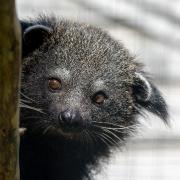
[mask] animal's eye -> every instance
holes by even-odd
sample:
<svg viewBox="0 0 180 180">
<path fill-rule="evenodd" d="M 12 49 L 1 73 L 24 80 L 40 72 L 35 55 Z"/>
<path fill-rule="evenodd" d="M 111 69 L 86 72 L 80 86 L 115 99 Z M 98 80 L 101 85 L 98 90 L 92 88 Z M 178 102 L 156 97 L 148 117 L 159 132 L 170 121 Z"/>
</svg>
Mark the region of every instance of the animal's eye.
<svg viewBox="0 0 180 180">
<path fill-rule="evenodd" d="M 50 78 L 52 79 L 49 79 L 48 83 L 48 87 L 52 90 L 54 91 L 59 90 L 62 88 L 62 85 L 60 80 L 54 78 Z"/>
<path fill-rule="evenodd" d="M 99 105 L 103 104 L 108 97 L 107 96 L 104 92 L 100 91 L 101 92 L 97 92 L 96 95 L 95 93 L 92 99 L 94 103 L 98 104 Z"/>
</svg>

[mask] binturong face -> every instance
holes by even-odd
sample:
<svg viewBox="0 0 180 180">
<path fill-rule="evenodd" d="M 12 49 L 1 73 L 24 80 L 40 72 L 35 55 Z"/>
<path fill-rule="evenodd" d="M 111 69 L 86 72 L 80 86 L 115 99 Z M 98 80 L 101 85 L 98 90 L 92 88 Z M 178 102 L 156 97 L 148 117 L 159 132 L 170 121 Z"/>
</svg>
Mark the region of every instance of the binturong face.
<svg viewBox="0 0 180 180">
<path fill-rule="evenodd" d="M 138 123 L 136 116 L 141 113 L 143 108 L 157 115 L 166 122 L 167 118 L 167 110 L 165 102 L 157 89 L 146 77 L 142 70 L 142 66 L 136 62 L 125 47 L 120 43 L 111 38 L 108 34 L 96 28 L 82 24 L 60 21 L 54 22 L 46 20 L 46 24 L 42 25 L 41 21 L 29 23 L 29 26 L 23 22 L 23 60 L 22 77 L 21 100 L 21 126 L 27 128 L 27 132 L 41 134 L 45 136 L 58 136 L 76 141 L 81 141 L 85 137 L 91 137 L 99 140 L 108 145 L 115 145 L 123 140 L 135 131 Z"/>
</svg>

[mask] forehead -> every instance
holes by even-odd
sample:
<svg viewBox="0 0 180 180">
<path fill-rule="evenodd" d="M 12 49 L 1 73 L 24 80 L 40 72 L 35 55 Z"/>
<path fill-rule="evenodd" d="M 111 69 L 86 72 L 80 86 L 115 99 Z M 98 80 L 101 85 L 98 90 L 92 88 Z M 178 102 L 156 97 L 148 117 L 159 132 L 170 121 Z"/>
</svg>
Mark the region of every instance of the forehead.
<svg viewBox="0 0 180 180">
<path fill-rule="evenodd" d="M 90 26 L 86 26 L 74 24 L 70 24 L 68 27 L 68 24 L 66 28 L 63 32 L 60 25 L 58 27 L 51 37 L 48 42 L 50 45 L 49 51 L 55 51 L 51 53 L 53 53 L 57 55 L 57 60 L 61 59 L 61 61 L 66 60 L 67 63 L 79 63 L 79 65 L 84 65 L 91 64 L 91 67 L 95 66 L 99 67 L 98 66 L 103 63 L 104 64 L 107 59 L 114 54 L 119 52 L 122 48 L 120 44 L 119 44 L 115 41 L 106 33 L 96 28 L 94 28 Z"/>
<path fill-rule="evenodd" d="M 106 68 L 107 64 L 113 64 L 113 57 L 118 56 L 120 56 L 122 48 L 120 45 L 113 40 L 105 33 L 100 31 L 101 30 L 85 27 L 75 28 L 71 28 L 61 34 L 57 37 L 57 34 L 54 34 L 48 42 L 49 43 L 48 47 L 49 47 L 47 55 L 53 56 L 53 62 L 54 62 L 59 65 L 68 66 L 68 68 L 77 68 L 89 71 L 92 70 L 98 71 L 101 68 Z"/>
<path fill-rule="evenodd" d="M 43 61 L 46 62 L 46 66 L 55 74 L 61 74 L 65 78 L 77 79 L 81 80 L 85 79 L 89 81 L 101 79 L 102 80 L 107 80 L 107 75 L 109 79 L 117 78 L 118 74 L 124 74 L 120 72 L 128 72 L 129 60 L 129 54 L 122 44 L 117 42 L 110 37 L 105 33 L 95 28 L 84 26 L 79 26 L 70 24 L 72 25 L 68 27 L 62 32 L 59 26 L 53 35 L 48 41 L 45 45 L 46 52 L 45 53 L 42 46 Z"/>
</svg>

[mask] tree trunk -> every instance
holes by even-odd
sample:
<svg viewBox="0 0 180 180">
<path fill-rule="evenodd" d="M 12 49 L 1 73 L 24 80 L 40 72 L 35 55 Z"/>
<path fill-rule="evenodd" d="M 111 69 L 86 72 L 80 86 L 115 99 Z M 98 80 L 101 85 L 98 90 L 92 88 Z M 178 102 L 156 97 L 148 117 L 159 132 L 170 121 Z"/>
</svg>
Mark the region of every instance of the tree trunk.
<svg viewBox="0 0 180 180">
<path fill-rule="evenodd" d="M 19 25 L 15 11 L 15 4 L 14 0 L 0 0 L 0 180 L 19 180 L 19 161 L 18 157 L 19 149 L 19 136 L 18 132 L 19 118 L 19 106 L 18 108 L 19 101 L 19 97 L 18 93 L 19 89 L 20 71 L 20 29 Z"/>
</svg>

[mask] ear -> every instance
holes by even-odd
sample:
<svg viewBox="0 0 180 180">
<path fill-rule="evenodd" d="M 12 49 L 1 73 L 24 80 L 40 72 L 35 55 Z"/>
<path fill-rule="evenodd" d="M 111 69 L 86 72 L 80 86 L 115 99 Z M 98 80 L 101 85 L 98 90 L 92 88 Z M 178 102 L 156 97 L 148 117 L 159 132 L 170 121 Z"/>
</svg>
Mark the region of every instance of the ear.
<svg viewBox="0 0 180 180">
<path fill-rule="evenodd" d="M 167 123 L 168 116 L 167 107 L 166 103 L 158 89 L 142 74 L 140 73 L 136 73 L 135 76 L 133 87 L 133 93 L 135 97 L 135 101 L 136 105 L 142 107 L 158 116 L 162 119 Z"/>
<path fill-rule="evenodd" d="M 49 27 L 42 25 L 33 25 L 26 28 L 26 27 L 24 26 L 28 24 L 23 24 L 21 23 L 23 33 L 22 36 L 22 56 L 24 57 L 31 53 L 36 49 L 40 47 L 47 38 L 51 35 L 52 31 L 53 30 Z"/>
</svg>

